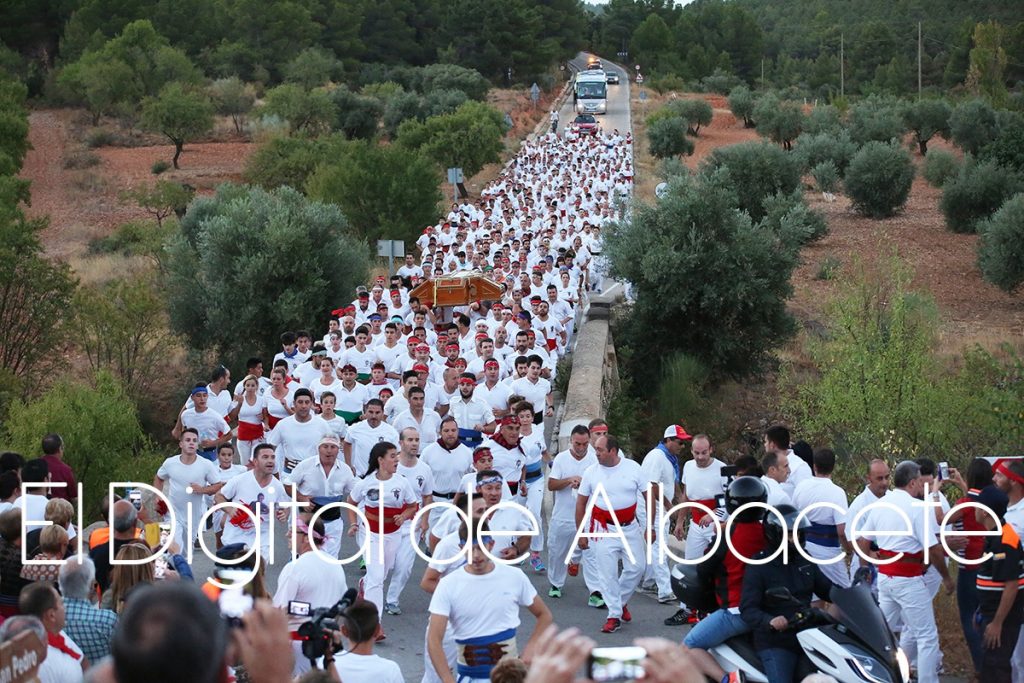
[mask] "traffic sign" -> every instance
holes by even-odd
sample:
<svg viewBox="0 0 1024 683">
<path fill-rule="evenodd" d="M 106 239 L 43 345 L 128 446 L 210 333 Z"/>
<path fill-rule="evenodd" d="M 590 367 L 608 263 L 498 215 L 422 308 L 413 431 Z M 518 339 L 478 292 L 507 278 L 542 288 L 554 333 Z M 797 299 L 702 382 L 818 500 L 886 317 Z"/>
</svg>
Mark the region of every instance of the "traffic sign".
<svg viewBox="0 0 1024 683">
<path fill-rule="evenodd" d="M 647 97 L 647 95 L 646 91 L 642 90 L 641 91 L 639 95 L 639 99 L 642 101 L 646 101 Z"/>
<path fill-rule="evenodd" d="M 447 169 L 447 180 L 449 184 L 456 184 L 464 182 L 464 177 L 462 168 L 454 167 Z"/>
<path fill-rule="evenodd" d="M 540 95 L 540 89 L 538 85 L 534 82 L 530 88 L 530 92 L 531 100 L 535 103 L 539 101 Z"/>
<path fill-rule="evenodd" d="M 642 74 L 638 73 L 636 77 L 636 83 L 640 84 L 644 82 L 644 79 Z"/>
<path fill-rule="evenodd" d="M 635 70 L 639 72 L 640 68 L 640 65 L 638 64 L 635 65 Z"/>
</svg>

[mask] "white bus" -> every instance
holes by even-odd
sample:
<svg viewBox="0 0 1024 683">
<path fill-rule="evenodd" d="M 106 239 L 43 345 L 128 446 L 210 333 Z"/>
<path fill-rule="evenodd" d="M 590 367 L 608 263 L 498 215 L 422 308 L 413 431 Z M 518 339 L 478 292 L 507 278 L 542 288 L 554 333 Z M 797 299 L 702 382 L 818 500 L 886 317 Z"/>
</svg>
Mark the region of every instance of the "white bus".
<svg viewBox="0 0 1024 683">
<path fill-rule="evenodd" d="M 601 70 L 586 70 L 578 73 L 574 85 L 574 96 L 575 109 L 577 113 L 598 114 L 603 114 L 607 112 L 607 91 L 606 74 Z"/>
</svg>

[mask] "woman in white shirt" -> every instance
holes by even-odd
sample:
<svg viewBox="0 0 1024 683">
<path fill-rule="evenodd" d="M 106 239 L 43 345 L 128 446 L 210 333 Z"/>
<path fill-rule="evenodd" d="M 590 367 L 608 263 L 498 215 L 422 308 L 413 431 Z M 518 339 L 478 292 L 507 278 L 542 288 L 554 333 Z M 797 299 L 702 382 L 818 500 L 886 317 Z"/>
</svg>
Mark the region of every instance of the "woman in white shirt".
<svg viewBox="0 0 1024 683">
<path fill-rule="evenodd" d="M 253 448 L 264 441 L 265 428 L 264 419 L 264 410 L 265 402 L 264 397 L 258 394 L 259 384 L 257 376 L 249 375 L 243 379 L 243 392 L 229 416 L 229 421 L 236 418 L 238 422 L 237 433 L 237 445 L 241 464 L 245 465 L 249 462 Z"/>
<path fill-rule="evenodd" d="M 264 420 L 269 429 L 273 429 L 279 421 L 292 414 L 294 401 L 291 390 L 286 385 L 286 371 L 282 368 L 275 368 L 271 374 L 271 388 L 264 393 Z"/>
<path fill-rule="evenodd" d="M 322 394 L 326 391 L 336 393 L 341 388 L 341 383 L 337 378 L 334 371 L 335 365 L 335 361 L 329 356 L 326 355 L 319 358 L 319 362 L 320 376 L 310 381 L 308 387 L 312 391 L 315 405 L 320 407 Z"/>
</svg>

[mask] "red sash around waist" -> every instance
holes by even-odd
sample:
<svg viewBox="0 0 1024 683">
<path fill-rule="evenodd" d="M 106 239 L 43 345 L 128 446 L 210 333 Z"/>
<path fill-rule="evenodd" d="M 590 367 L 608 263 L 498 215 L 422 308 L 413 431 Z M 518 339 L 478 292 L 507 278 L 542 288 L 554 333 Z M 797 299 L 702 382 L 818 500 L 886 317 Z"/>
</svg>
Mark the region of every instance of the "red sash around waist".
<svg viewBox="0 0 1024 683">
<path fill-rule="evenodd" d="M 915 577 L 922 576 L 928 567 L 924 564 L 923 556 L 923 552 L 915 553 L 904 553 L 900 560 L 889 564 L 883 564 L 877 565 L 878 571 L 884 575 L 896 577 Z M 901 553 L 880 549 L 878 552 L 882 558 L 893 558 Z"/>
<path fill-rule="evenodd" d="M 592 509 L 591 516 L 591 527 L 598 526 L 607 528 L 608 525 L 613 523 L 612 512 L 603 509 L 596 506 Z M 635 504 L 626 508 L 614 510 L 614 514 L 620 526 L 627 526 L 633 523 L 635 519 L 637 505 Z"/>
<path fill-rule="evenodd" d="M 393 533 L 401 528 L 401 524 L 393 524 L 392 518 L 403 513 L 406 507 L 383 507 L 383 513 L 384 517 L 383 522 L 383 533 L 388 534 Z M 380 509 L 375 507 L 365 509 L 367 520 L 370 523 L 371 531 L 378 531 L 380 519 L 375 515 Z"/>
<path fill-rule="evenodd" d="M 701 522 L 708 513 L 701 509 L 694 507 L 688 508 L 692 521 L 697 523 Z M 714 510 L 718 502 L 714 499 L 705 499 L 703 500 L 695 500 L 689 502 L 702 505 L 712 510 Z"/>
<path fill-rule="evenodd" d="M 263 438 L 264 434 L 263 423 L 256 424 L 240 421 L 238 423 L 237 439 L 241 441 L 254 441 Z"/>
</svg>

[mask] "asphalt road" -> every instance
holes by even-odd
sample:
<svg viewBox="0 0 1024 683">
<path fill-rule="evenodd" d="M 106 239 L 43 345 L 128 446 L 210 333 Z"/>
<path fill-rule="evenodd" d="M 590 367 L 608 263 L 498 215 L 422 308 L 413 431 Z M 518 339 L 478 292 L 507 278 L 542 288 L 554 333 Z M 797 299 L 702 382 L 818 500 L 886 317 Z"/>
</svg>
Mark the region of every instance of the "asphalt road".
<svg viewBox="0 0 1024 683">
<path fill-rule="evenodd" d="M 633 621 L 614 634 L 601 634 L 600 629 L 606 617 L 606 610 L 589 608 L 586 603 L 588 593 L 581 577 L 569 578 L 560 600 L 546 597 L 549 585 L 544 575 L 526 570 L 532 582 L 552 611 L 559 626 L 576 626 L 603 645 L 629 645 L 635 637 L 657 635 L 679 640 L 684 632 L 684 628 L 663 626 L 663 619 L 675 611 L 675 605 L 661 605 L 649 594 L 637 594 L 630 604 Z M 412 576 L 403 594 L 401 604 L 403 614 L 399 616 L 385 616 L 383 625 L 388 639 L 377 647 L 380 655 L 396 661 L 400 666 L 407 682 L 419 681 L 423 672 L 423 648 L 429 596 L 417 586 L 426 564 L 418 558 Z M 622 68 L 616 67 L 620 74 L 620 84 L 608 86 L 608 114 L 597 117 L 604 130 L 616 128 L 623 133 L 629 129 L 630 116 L 629 95 L 630 85 Z M 267 587 L 272 591 L 276 588 L 278 576 L 289 556 L 284 524 L 277 524 L 275 547 L 276 562 L 266 568 Z M 204 580 L 212 571 L 212 562 L 197 553 L 192 566 L 197 580 Z M 533 627 L 533 618 L 524 610 L 519 645 L 524 645 Z M 356 586 L 361 576 L 357 565 L 351 564 L 345 568 L 349 586 Z M 571 96 L 560 110 L 560 118 L 563 125 L 574 118 Z M 356 547 L 354 539 L 346 538 L 342 545 L 342 557 L 351 554 Z M 586 56 L 582 54 L 572 61 L 579 69 L 586 65 Z M 207 543 L 213 547 L 212 533 L 207 532 Z M 550 423 L 546 432 L 550 443 L 552 439 Z"/>
</svg>

